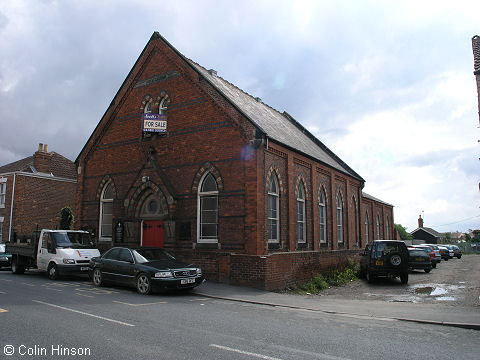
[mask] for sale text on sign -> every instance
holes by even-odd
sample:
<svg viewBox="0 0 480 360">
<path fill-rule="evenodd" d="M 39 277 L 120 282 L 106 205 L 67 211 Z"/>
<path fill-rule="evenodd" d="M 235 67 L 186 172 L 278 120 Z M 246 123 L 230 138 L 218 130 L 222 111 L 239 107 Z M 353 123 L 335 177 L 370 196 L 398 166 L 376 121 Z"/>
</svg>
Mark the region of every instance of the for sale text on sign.
<svg viewBox="0 0 480 360">
<path fill-rule="evenodd" d="M 158 132 L 163 133 L 167 132 L 167 120 L 166 115 L 154 114 L 143 114 L 143 131 L 146 132 Z"/>
</svg>

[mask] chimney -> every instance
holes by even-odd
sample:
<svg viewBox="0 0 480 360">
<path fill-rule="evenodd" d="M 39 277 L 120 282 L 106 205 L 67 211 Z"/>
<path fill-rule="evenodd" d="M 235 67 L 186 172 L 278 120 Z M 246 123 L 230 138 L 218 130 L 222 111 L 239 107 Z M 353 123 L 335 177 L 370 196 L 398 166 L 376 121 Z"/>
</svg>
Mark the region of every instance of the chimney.
<svg viewBox="0 0 480 360">
<path fill-rule="evenodd" d="M 38 151 L 34 153 L 33 160 L 33 165 L 37 172 L 46 173 L 52 173 L 52 163 L 51 165 L 52 158 L 52 154 L 48 154 L 48 146 L 49 145 L 40 143 L 38 147 Z"/>
<path fill-rule="evenodd" d="M 423 220 L 420 214 L 419 216 L 418 223 L 418 227 L 421 228 L 423 228 Z"/>
<path fill-rule="evenodd" d="M 480 36 L 476 35 L 472 38 L 472 47 L 474 59 L 474 75 L 480 75 Z"/>
<path fill-rule="evenodd" d="M 208 69 L 210 70 L 207 70 L 209 74 L 213 76 L 217 76 L 217 71 L 213 69 Z"/>
</svg>

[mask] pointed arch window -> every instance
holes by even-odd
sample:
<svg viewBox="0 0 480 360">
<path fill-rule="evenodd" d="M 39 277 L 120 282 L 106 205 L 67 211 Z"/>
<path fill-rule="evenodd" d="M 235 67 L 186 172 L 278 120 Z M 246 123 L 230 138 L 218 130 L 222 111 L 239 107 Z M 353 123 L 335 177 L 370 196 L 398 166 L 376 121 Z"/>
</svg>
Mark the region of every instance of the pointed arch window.
<svg viewBox="0 0 480 360">
<path fill-rule="evenodd" d="M 390 230 L 389 232 L 390 225 L 388 216 L 387 215 L 386 222 L 386 239 L 390 239 Z"/>
<path fill-rule="evenodd" d="M 326 198 L 325 193 L 323 189 L 321 189 L 319 197 L 319 214 L 320 236 L 320 244 L 326 244 L 327 242 L 326 221 Z"/>
<path fill-rule="evenodd" d="M 272 174 L 269 181 L 268 194 L 268 241 L 272 243 L 278 243 L 279 241 L 279 192 L 279 188 L 277 176 L 274 174 Z"/>
<path fill-rule="evenodd" d="M 167 113 L 167 109 L 168 101 L 167 97 L 165 97 L 160 101 L 159 108 L 159 114 L 162 115 L 166 115 Z"/>
<path fill-rule="evenodd" d="M 343 244 L 344 240 L 343 235 L 343 202 L 342 198 L 340 194 L 338 194 L 337 199 L 337 240 L 339 244 Z"/>
<path fill-rule="evenodd" d="M 380 222 L 379 217 L 377 214 L 376 223 L 377 239 L 380 239 Z"/>
<path fill-rule="evenodd" d="M 100 201 L 100 220 L 99 229 L 100 233 L 99 238 L 100 241 L 110 241 L 112 238 L 112 230 L 113 208 L 113 200 L 114 196 L 113 192 L 112 183 L 108 182 L 104 187 L 101 194 Z"/>
<path fill-rule="evenodd" d="M 306 243 L 306 215 L 305 208 L 306 210 L 305 203 L 305 191 L 302 183 L 299 183 L 297 191 L 297 237 L 298 243 Z"/>
<path fill-rule="evenodd" d="M 197 229 L 198 233 L 198 242 L 210 243 L 214 243 L 218 242 L 218 186 L 214 177 L 211 173 L 207 173 L 200 183 L 198 195 Z"/>
<path fill-rule="evenodd" d="M 369 240 L 369 234 L 368 217 L 368 213 L 366 213 L 365 216 L 365 220 L 364 224 L 365 230 L 365 244 L 368 244 Z"/>
</svg>

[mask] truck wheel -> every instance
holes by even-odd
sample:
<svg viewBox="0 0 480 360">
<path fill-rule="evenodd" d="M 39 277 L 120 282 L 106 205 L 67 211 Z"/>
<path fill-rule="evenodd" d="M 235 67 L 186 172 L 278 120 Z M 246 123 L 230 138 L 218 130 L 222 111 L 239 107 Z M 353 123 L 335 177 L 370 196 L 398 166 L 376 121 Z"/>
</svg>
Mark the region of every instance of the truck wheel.
<svg viewBox="0 0 480 360">
<path fill-rule="evenodd" d="M 400 274 L 400 279 L 402 284 L 407 284 L 408 282 L 408 273 L 406 273 L 401 275 Z"/>
<path fill-rule="evenodd" d="M 59 276 L 58 275 L 58 270 L 56 264 L 52 263 L 50 263 L 47 269 L 47 274 L 49 279 L 52 280 L 57 280 Z"/>
<path fill-rule="evenodd" d="M 11 267 L 12 273 L 17 274 L 23 274 L 25 271 L 25 267 L 18 264 L 18 261 L 15 257 L 12 261 Z"/>
<path fill-rule="evenodd" d="M 368 283 L 373 283 L 374 279 L 374 277 L 367 268 L 366 273 L 366 279 Z"/>
<path fill-rule="evenodd" d="M 95 268 L 93 272 L 93 282 L 95 286 L 102 286 L 103 282 L 103 278 L 100 269 L 96 268 Z"/>
<path fill-rule="evenodd" d="M 425 273 L 430 273 L 431 269 L 424 269 Z"/>
</svg>

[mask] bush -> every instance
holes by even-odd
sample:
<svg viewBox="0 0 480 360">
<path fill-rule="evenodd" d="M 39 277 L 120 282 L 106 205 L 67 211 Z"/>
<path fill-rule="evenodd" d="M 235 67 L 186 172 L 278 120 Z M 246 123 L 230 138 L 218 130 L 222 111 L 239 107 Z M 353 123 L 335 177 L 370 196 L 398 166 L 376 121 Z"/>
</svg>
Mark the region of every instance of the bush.
<svg viewBox="0 0 480 360">
<path fill-rule="evenodd" d="M 321 274 L 315 274 L 310 281 L 304 284 L 296 293 L 305 294 L 307 293 L 312 294 L 317 294 L 321 291 L 326 289 L 332 286 L 342 286 L 352 281 L 358 280 L 360 267 L 359 268 L 359 264 L 354 262 L 350 260 L 349 265 L 341 269 L 334 269 L 328 272 L 325 276 Z"/>
</svg>

